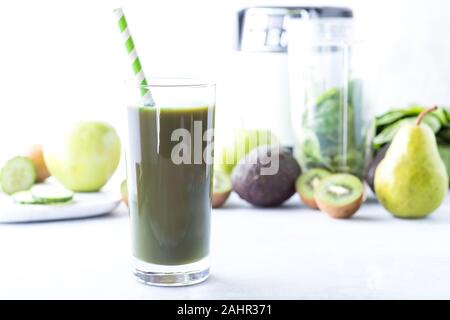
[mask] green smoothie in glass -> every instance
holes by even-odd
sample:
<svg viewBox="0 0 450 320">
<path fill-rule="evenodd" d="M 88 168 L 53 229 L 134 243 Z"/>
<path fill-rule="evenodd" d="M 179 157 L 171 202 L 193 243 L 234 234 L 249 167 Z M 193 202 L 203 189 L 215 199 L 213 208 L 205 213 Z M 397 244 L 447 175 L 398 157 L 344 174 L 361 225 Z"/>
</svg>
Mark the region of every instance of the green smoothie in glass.
<svg viewBox="0 0 450 320">
<path fill-rule="evenodd" d="M 214 105 L 211 99 L 206 99 L 207 104 L 195 103 L 203 99 L 189 99 L 189 94 L 201 94 L 202 90 L 214 90 L 214 86 L 164 86 L 162 91 L 172 91 L 174 96 L 170 97 L 159 93 L 160 87 L 151 88 L 156 102 L 156 106 L 128 106 L 128 128 L 129 138 L 127 152 L 127 170 L 132 236 L 133 253 L 137 262 L 135 274 L 141 282 L 163 285 L 178 285 L 195 283 L 204 280 L 209 273 L 210 220 L 213 170 L 212 163 L 212 154 L 213 138 L 211 134 L 214 127 Z M 157 105 L 161 103 L 175 101 L 177 91 L 186 93 L 186 102 L 178 105 L 167 104 Z"/>
</svg>

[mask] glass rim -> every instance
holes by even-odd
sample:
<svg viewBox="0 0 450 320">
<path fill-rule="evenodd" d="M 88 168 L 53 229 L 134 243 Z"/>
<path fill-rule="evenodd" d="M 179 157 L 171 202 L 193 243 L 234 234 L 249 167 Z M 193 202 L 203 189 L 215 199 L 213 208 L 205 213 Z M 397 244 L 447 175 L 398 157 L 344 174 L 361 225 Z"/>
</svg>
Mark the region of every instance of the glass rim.
<svg viewBox="0 0 450 320">
<path fill-rule="evenodd" d="M 147 78 L 147 84 L 137 84 L 135 80 L 129 80 L 125 82 L 132 83 L 132 85 L 138 88 L 150 88 L 148 89 L 155 88 L 202 88 L 215 87 L 216 83 L 211 80 L 202 78 L 186 77 L 155 77 L 151 78 Z"/>
</svg>

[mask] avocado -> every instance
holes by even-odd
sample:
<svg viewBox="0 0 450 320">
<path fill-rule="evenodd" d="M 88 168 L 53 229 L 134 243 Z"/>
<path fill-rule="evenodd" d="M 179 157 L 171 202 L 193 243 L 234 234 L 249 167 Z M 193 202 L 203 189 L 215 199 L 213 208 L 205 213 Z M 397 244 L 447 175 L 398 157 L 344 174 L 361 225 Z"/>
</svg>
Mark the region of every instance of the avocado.
<svg viewBox="0 0 450 320">
<path fill-rule="evenodd" d="M 379 164 L 384 158 L 389 147 L 389 143 L 380 149 L 370 164 L 370 165 L 365 176 L 365 179 L 367 183 L 375 195 L 374 181 L 375 173 L 375 172 Z"/>
<path fill-rule="evenodd" d="M 287 200 L 296 192 L 295 187 L 295 182 L 301 171 L 300 167 L 289 151 L 275 146 L 262 146 L 252 151 L 238 163 L 232 174 L 232 182 L 233 190 L 243 199 L 255 206 L 260 207 L 275 207 L 279 206 Z M 278 165 L 278 169 L 271 175 L 266 174 L 269 168 L 274 168 L 277 166 L 272 163 L 275 158 L 279 160 Z"/>
</svg>

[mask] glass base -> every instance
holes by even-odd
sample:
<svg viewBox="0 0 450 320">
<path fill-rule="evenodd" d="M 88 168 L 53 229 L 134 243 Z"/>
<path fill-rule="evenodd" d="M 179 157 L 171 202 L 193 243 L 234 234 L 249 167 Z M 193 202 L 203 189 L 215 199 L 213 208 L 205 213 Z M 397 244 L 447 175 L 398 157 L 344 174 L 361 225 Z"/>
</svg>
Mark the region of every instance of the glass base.
<svg viewBox="0 0 450 320">
<path fill-rule="evenodd" d="M 147 263 L 135 258 L 135 267 L 134 274 L 137 280 L 142 283 L 147 285 L 162 286 L 185 286 L 197 284 L 206 280 L 209 275 L 209 258 L 205 258 L 197 262 L 189 264 L 172 266 Z"/>
</svg>

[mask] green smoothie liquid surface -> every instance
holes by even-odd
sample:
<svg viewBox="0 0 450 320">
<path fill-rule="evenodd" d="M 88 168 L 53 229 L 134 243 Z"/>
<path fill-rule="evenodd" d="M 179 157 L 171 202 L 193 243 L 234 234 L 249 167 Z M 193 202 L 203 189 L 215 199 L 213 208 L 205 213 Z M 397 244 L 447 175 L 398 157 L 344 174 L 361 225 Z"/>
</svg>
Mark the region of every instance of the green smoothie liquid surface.
<svg viewBox="0 0 450 320">
<path fill-rule="evenodd" d="M 143 262 L 162 265 L 179 265 L 192 263 L 209 256 L 211 198 L 212 188 L 212 161 L 207 164 L 204 160 L 199 164 L 194 162 L 193 151 L 190 164 L 175 164 L 171 157 L 173 148 L 181 141 L 171 141 L 172 132 L 177 129 L 186 129 L 190 133 L 192 150 L 195 142 L 202 151 L 213 141 L 205 141 L 194 132 L 194 123 L 201 124 L 201 135 L 214 126 L 214 106 L 200 106 L 196 107 L 128 107 L 129 145 L 127 152 L 128 163 L 127 174 L 129 181 L 129 200 L 133 239 L 133 251 L 136 258 Z"/>
</svg>

